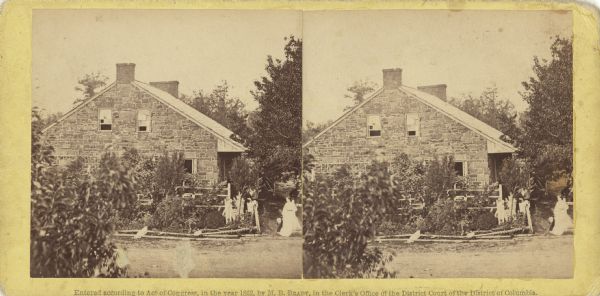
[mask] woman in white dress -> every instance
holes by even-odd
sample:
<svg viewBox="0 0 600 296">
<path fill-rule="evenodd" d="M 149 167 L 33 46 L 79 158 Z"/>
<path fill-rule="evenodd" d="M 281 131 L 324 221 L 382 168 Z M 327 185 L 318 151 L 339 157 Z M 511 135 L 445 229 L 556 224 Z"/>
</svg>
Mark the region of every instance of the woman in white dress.
<svg viewBox="0 0 600 296">
<path fill-rule="evenodd" d="M 289 237 L 293 232 L 301 229 L 297 216 L 296 217 L 297 206 L 293 200 L 292 201 L 290 197 L 286 197 L 286 202 L 283 207 L 282 212 L 282 226 L 280 232 L 279 230 L 279 235 Z"/>
<path fill-rule="evenodd" d="M 572 227 L 572 221 L 571 217 L 567 213 L 569 207 L 565 199 L 562 198 L 561 195 L 557 195 L 557 201 L 553 211 L 554 219 L 554 226 L 550 232 L 555 235 L 561 235 L 567 230 Z"/>
</svg>

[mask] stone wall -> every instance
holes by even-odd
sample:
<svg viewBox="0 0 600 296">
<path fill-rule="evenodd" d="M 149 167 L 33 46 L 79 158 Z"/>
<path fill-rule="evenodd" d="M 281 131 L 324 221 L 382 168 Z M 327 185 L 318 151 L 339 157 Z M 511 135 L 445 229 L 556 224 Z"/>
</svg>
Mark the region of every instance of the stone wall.
<svg viewBox="0 0 600 296">
<path fill-rule="evenodd" d="M 343 164 L 348 164 L 356 170 L 364 170 L 373 160 L 390 161 L 399 154 L 405 153 L 411 158 L 421 160 L 431 160 L 436 157 L 447 155 L 453 156 L 456 161 L 465 161 L 467 165 L 467 175 L 472 186 L 482 186 L 489 182 L 489 175 L 487 149 L 487 140 L 477 133 L 397 89 L 386 90 L 354 112 L 309 144 L 307 151 L 315 157 L 315 172 L 329 174 L 333 172 Z M 381 137 L 367 137 L 367 115 L 380 115 L 382 128 Z M 408 136 L 406 130 L 406 113 L 418 113 L 420 118 L 420 136 Z"/>
<path fill-rule="evenodd" d="M 55 148 L 55 154 L 60 164 L 65 164 L 79 156 L 84 157 L 89 163 L 97 163 L 102 153 L 108 149 L 112 149 L 116 153 L 122 153 L 125 147 L 137 149 L 142 155 L 150 157 L 178 151 L 184 152 L 186 158 L 196 159 L 197 165 L 197 173 L 200 178 L 210 182 L 218 182 L 217 137 L 152 97 L 151 95 L 130 84 L 116 84 L 107 91 L 46 131 L 43 138 Z M 137 110 L 149 110 L 151 114 L 151 127 L 149 132 L 137 132 Z M 98 115 L 99 110 L 105 108 L 112 110 L 112 131 L 99 131 Z"/>
</svg>

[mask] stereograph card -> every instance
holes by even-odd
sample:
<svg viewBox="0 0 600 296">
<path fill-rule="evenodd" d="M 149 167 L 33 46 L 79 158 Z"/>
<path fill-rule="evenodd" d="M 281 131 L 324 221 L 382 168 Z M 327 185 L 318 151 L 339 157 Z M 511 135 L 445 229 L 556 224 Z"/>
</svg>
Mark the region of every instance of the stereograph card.
<svg viewBox="0 0 600 296">
<path fill-rule="evenodd" d="M 577 2 L 507 2 L 331 1 L 327 2 L 15 1 L 2 4 L 0 41 L 2 138 L 0 197 L 0 295 L 156 296 L 463 296 L 600 295 L 598 192 L 598 123 L 594 111 L 600 108 L 600 35 L 597 7 Z"/>
</svg>

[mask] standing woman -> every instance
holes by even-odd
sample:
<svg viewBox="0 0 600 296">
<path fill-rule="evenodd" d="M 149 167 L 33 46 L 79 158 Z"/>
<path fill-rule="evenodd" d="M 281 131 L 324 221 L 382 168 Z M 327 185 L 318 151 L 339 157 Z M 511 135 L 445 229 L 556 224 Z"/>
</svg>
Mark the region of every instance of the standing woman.
<svg viewBox="0 0 600 296">
<path fill-rule="evenodd" d="M 569 207 L 565 199 L 559 194 L 557 197 L 557 201 L 554 208 L 553 212 L 554 218 L 554 226 L 550 232 L 555 235 L 561 235 L 573 226 L 572 220 L 567 212 Z"/>
<path fill-rule="evenodd" d="M 286 197 L 286 202 L 282 210 L 282 226 L 280 232 L 279 230 L 279 235 L 289 237 L 293 232 L 301 229 L 296 213 L 298 207 L 290 196 Z"/>
</svg>

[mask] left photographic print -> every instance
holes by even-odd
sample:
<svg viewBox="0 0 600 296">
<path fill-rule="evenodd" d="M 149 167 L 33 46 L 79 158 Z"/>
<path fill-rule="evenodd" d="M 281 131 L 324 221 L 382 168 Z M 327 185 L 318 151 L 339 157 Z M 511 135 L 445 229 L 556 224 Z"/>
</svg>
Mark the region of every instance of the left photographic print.
<svg viewBox="0 0 600 296">
<path fill-rule="evenodd" d="M 302 14 L 296 11 L 176 10 L 33 10 L 32 40 L 31 193 L 30 277 L 269 278 L 302 278 L 301 204 L 298 191 L 301 172 L 302 34 Z"/>
</svg>

